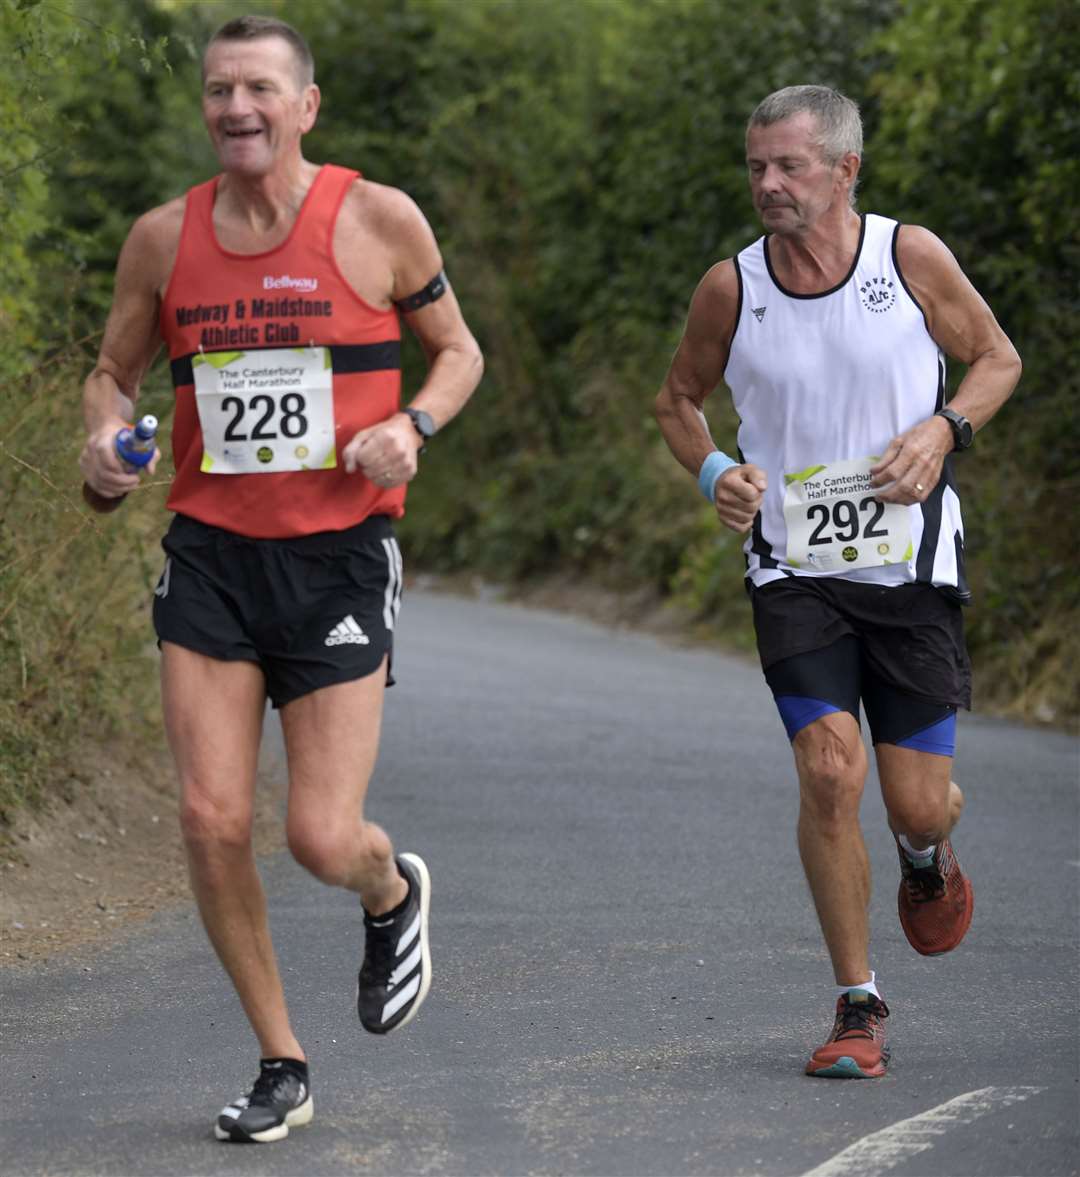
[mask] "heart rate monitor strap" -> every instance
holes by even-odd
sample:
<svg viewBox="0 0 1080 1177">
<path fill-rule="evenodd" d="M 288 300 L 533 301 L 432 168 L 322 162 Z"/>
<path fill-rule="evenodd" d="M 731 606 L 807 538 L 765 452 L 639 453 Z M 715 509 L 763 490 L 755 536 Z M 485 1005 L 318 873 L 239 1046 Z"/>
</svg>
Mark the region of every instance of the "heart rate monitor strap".
<svg viewBox="0 0 1080 1177">
<path fill-rule="evenodd" d="M 429 283 L 420 290 L 404 298 L 394 301 L 394 305 L 402 312 L 413 312 L 427 305 L 436 301 L 446 293 L 448 285 L 444 271 L 440 271 Z"/>
</svg>

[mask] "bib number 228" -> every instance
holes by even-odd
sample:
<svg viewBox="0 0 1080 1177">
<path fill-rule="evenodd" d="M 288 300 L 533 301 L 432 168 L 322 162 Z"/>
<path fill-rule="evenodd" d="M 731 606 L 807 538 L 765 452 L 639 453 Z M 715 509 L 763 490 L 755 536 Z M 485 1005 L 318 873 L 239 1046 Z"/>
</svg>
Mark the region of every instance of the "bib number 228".
<svg viewBox="0 0 1080 1177">
<path fill-rule="evenodd" d="M 272 441 L 282 437 L 294 439 L 304 436 L 308 429 L 308 421 L 304 411 L 307 406 L 303 394 L 292 392 L 282 396 L 280 402 L 267 395 L 255 395 L 247 402 L 236 396 L 225 396 L 221 402 L 221 411 L 231 415 L 224 429 L 224 440 L 228 442 L 257 441 Z M 250 433 L 246 432 L 250 418 L 257 415 Z"/>
<path fill-rule="evenodd" d="M 192 358 L 197 411 L 202 432 L 204 453 L 199 468 L 203 473 L 222 475 L 334 469 L 336 462 L 332 356 L 327 346 L 198 354 Z"/>
</svg>

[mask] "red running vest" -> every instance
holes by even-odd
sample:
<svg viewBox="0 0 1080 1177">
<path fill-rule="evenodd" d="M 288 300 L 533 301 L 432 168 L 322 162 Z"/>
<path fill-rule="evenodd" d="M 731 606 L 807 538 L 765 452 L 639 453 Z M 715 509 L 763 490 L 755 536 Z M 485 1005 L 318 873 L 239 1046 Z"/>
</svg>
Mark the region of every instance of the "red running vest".
<svg viewBox="0 0 1080 1177">
<path fill-rule="evenodd" d="M 359 296 L 341 274 L 332 252 L 334 226 L 345 195 L 360 173 L 325 164 L 312 183 L 288 238 L 275 249 L 256 254 L 234 254 L 218 245 L 213 224 L 213 209 L 220 176 L 188 191 L 178 254 L 161 309 L 160 328 L 168 350 L 176 396 L 172 441 L 176 472 L 167 503 L 168 509 L 233 532 L 256 538 L 285 538 L 348 528 L 377 513 L 399 518 L 404 513 L 405 487 L 382 490 L 358 472 L 349 476 L 341 463 L 341 451 L 357 431 L 391 417 L 400 407 L 400 327 L 396 310 L 378 310 Z M 280 349 L 284 359 L 292 349 L 328 345 L 333 362 L 332 393 L 337 466 L 329 469 L 302 469 L 279 472 L 222 474 L 203 472 L 204 439 L 196 404 L 193 362 L 200 354 Z M 267 408 L 234 401 L 222 426 L 245 438 L 253 429 L 270 438 L 266 451 L 279 442 L 281 421 L 270 416 L 260 425 Z"/>
</svg>

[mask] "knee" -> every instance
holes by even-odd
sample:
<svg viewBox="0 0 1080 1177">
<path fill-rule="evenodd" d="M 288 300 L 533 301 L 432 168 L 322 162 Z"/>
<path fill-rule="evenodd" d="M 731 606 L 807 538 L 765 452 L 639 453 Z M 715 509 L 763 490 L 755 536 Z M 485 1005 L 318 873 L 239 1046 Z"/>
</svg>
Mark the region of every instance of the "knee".
<svg viewBox="0 0 1080 1177">
<path fill-rule="evenodd" d="M 836 740 L 829 740 L 804 750 L 798 758 L 802 807 L 812 813 L 818 822 L 828 825 L 847 825 L 857 817 L 862 794 L 866 767 L 865 754 L 861 742 L 854 746 Z"/>
<path fill-rule="evenodd" d="M 295 860 L 323 883 L 333 886 L 352 886 L 358 876 L 384 871 L 392 855 L 392 849 L 389 840 L 379 827 L 355 818 L 334 820 L 321 815 L 310 820 L 290 814 L 286 832 L 288 847 Z"/>
<path fill-rule="evenodd" d="M 189 784 L 183 790 L 179 818 L 183 841 L 190 852 L 199 856 L 244 853 L 248 852 L 251 842 L 251 812 L 249 807 L 224 803 L 196 784 Z"/>
<path fill-rule="evenodd" d="M 289 821 L 286 833 L 289 851 L 298 863 L 323 883 L 332 886 L 343 886 L 351 875 L 356 854 L 357 832 L 352 822 L 347 825 L 326 819 L 318 822 Z"/>
<path fill-rule="evenodd" d="M 943 793 L 937 789 L 912 789 L 897 795 L 894 791 L 888 798 L 889 823 L 895 831 L 920 840 L 937 841 L 946 836 L 958 819 L 963 806 L 963 795 L 955 784 L 950 783 L 949 789 Z"/>
</svg>

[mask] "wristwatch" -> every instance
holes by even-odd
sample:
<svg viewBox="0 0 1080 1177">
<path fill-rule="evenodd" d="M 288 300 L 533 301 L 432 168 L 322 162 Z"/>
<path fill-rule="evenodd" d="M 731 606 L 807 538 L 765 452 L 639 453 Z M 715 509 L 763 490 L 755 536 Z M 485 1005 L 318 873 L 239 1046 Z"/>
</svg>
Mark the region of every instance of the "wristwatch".
<svg viewBox="0 0 1080 1177">
<path fill-rule="evenodd" d="M 952 409 L 945 408 L 934 414 L 945 419 L 952 429 L 954 441 L 954 450 L 959 451 L 965 450 L 972 445 L 974 438 L 974 430 L 969 420 Z"/>
<path fill-rule="evenodd" d="M 409 417 L 415 429 L 421 438 L 422 442 L 419 453 L 423 453 L 427 442 L 436 434 L 436 428 L 431 417 L 427 412 L 410 407 L 405 407 L 402 411 Z"/>
</svg>

